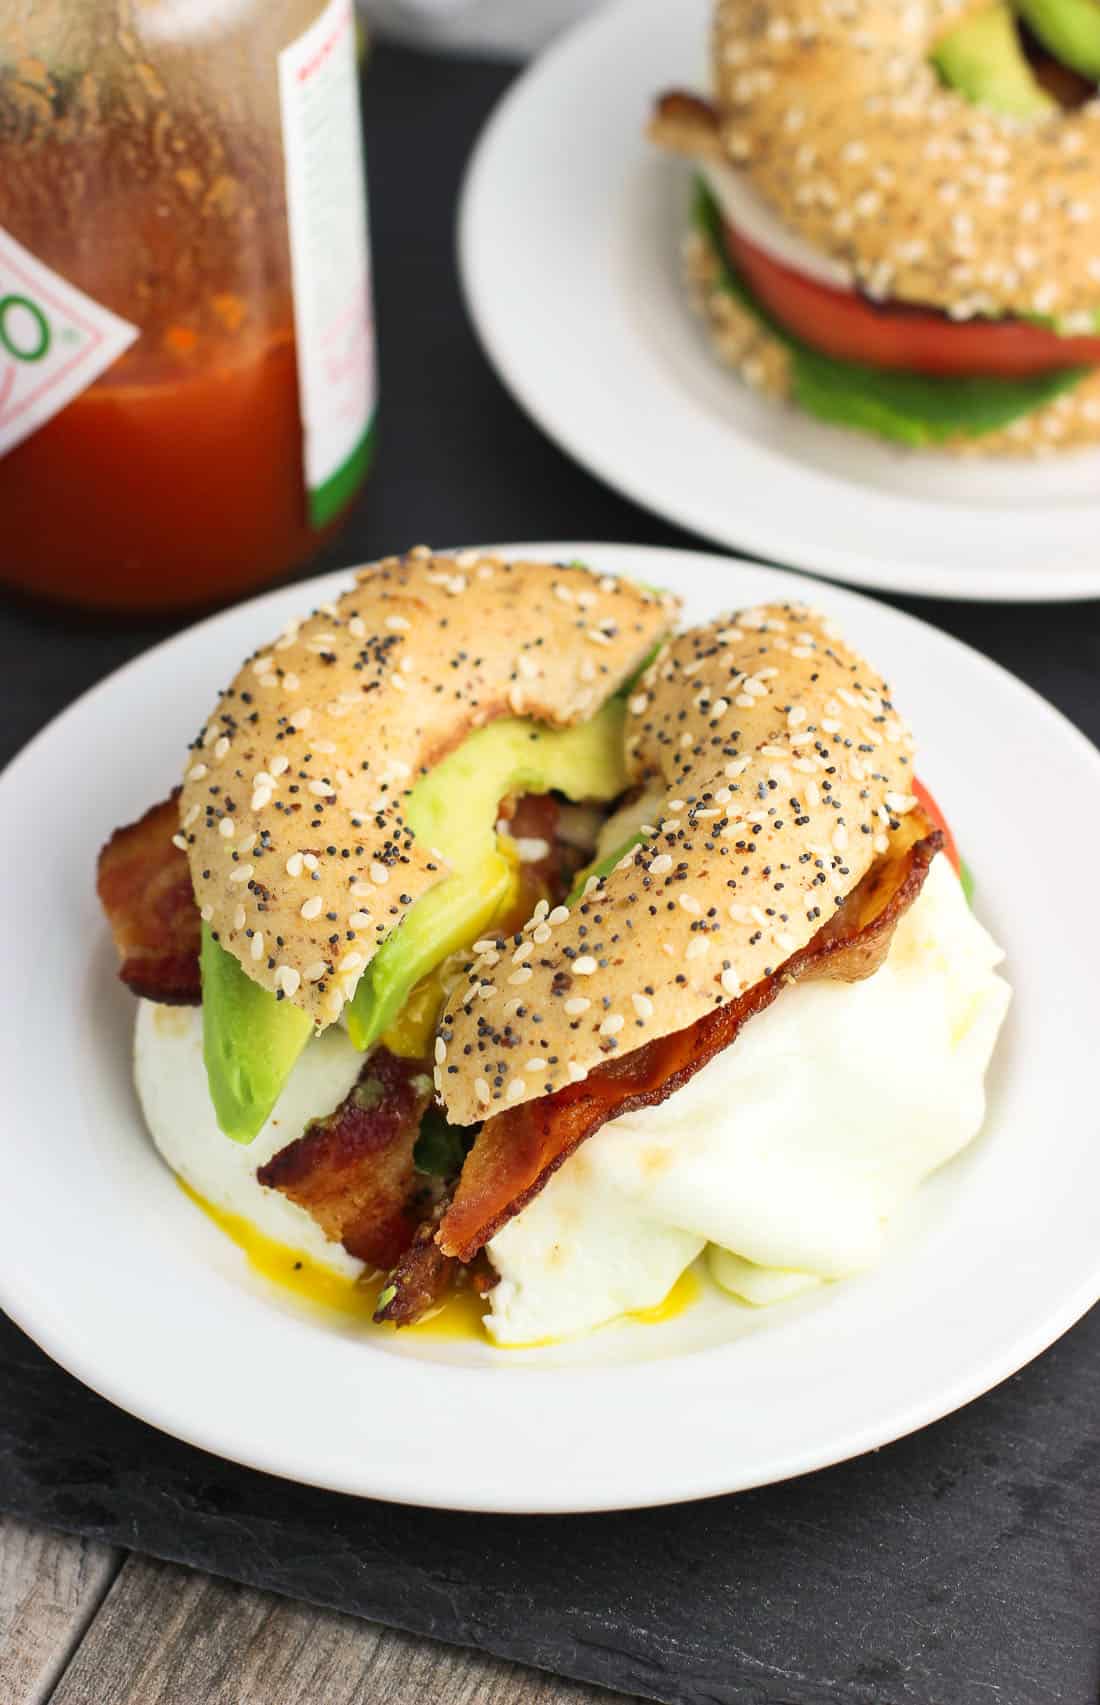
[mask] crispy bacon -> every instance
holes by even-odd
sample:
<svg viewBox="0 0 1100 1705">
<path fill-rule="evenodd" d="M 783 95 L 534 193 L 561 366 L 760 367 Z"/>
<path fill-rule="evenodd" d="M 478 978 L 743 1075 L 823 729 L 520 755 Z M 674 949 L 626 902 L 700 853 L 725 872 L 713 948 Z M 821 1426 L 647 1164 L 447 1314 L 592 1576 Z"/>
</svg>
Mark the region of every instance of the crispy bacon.
<svg viewBox="0 0 1100 1705">
<path fill-rule="evenodd" d="M 401 1255 L 389 1277 L 389 1283 L 380 1294 L 378 1306 L 373 1317 L 377 1323 L 387 1323 L 399 1327 L 413 1324 L 441 1300 L 449 1289 L 458 1269 L 458 1263 L 441 1251 L 435 1241 L 436 1219 L 421 1224 L 407 1250 Z"/>
<path fill-rule="evenodd" d="M 569 891 L 576 871 L 583 862 L 583 854 L 557 838 L 559 807 L 554 795 L 548 793 L 523 795 L 514 801 L 505 801 L 501 814 L 509 813 L 508 832 L 514 840 L 530 843 L 544 842 L 547 850 L 541 857 L 525 859 L 520 868 L 520 889 L 513 915 L 501 922 L 500 931 L 506 934 L 521 927 L 529 919 L 539 900 L 545 898 L 552 905 L 559 903 Z"/>
<path fill-rule="evenodd" d="M 276 1189 L 309 1211 L 330 1239 L 342 1243 L 349 1253 L 376 1269 L 389 1269 L 408 1248 L 432 1201 L 426 1180 L 415 1171 L 413 1153 L 423 1114 L 432 1097 L 431 1067 L 423 1061 L 403 1058 L 380 1046 L 369 1055 L 356 1085 L 333 1113 L 311 1122 L 303 1133 L 257 1170 L 260 1184 Z"/>
<path fill-rule="evenodd" d="M 718 110 L 712 103 L 691 93 L 673 89 L 661 95 L 657 100 L 649 126 L 649 138 L 662 146 L 692 159 L 710 159 L 720 164 L 729 162 L 722 143 Z"/>
<path fill-rule="evenodd" d="M 96 890 L 108 918 L 120 960 L 120 977 L 135 994 L 163 1004 L 197 1004 L 201 997 L 199 966 L 200 924 L 186 854 L 173 844 L 172 836 L 179 832 L 178 788 L 170 798 L 152 807 L 138 822 L 116 830 L 99 855 Z"/>
<path fill-rule="evenodd" d="M 787 983 L 823 977 L 855 982 L 871 975 L 884 962 L 897 922 L 919 894 L 932 859 L 943 844 L 943 837 L 914 811 L 906 837 L 876 863 L 825 927 L 771 976 L 689 1026 L 593 1069 L 585 1080 L 487 1119 L 467 1158 L 455 1195 L 436 1236 L 442 1252 L 468 1263 L 500 1227 L 524 1207 L 575 1149 L 609 1120 L 639 1108 L 660 1103 L 733 1042 L 746 1022 L 771 1004 Z"/>
</svg>

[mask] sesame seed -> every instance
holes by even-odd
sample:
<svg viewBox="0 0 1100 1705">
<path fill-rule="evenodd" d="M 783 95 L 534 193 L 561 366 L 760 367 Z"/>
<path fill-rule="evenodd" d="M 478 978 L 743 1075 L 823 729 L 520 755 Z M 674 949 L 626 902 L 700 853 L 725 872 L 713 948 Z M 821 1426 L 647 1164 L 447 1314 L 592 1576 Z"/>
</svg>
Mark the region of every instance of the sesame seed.
<svg viewBox="0 0 1100 1705">
<path fill-rule="evenodd" d="M 281 988 L 287 997 L 292 997 L 298 990 L 301 980 L 300 974 L 297 969 L 287 964 L 281 964 L 276 967 L 275 978 L 277 986 Z"/>
<path fill-rule="evenodd" d="M 362 929 L 368 927 L 371 922 L 371 915 L 365 911 L 358 910 L 353 912 L 349 915 L 348 922 L 350 928 L 357 929 Z"/>
<path fill-rule="evenodd" d="M 446 1058 L 446 1044 L 442 1038 L 437 1036 L 434 1043 L 434 1060 L 437 1065 L 443 1064 Z"/>
<path fill-rule="evenodd" d="M 320 895 L 314 895 L 307 899 L 300 908 L 300 915 L 303 919 L 312 920 L 319 916 L 323 908 L 324 901 Z"/>
<path fill-rule="evenodd" d="M 568 1016 L 576 1017 L 581 1015 L 591 1007 L 591 1001 L 585 997 L 573 996 L 564 1002 L 563 1009 Z"/>
<path fill-rule="evenodd" d="M 604 1036 L 613 1036 L 623 1029 L 626 1021 L 622 1014 L 612 1013 L 602 1022 L 599 1028 L 599 1033 Z"/>
<path fill-rule="evenodd" d="M 703 956 L 708 952 L 710 944 L 708 938 L 704 935 L 696 935 L 691 939 L 685 951 L 685 959 L 690 961 Z"/>
<path fill-rule="evenodd" d="M 240 905 L 234 910 L 233 921 L 233 928 L 238 931 L 242 930 L 245 926 L 246 920 L 246 915 L 245 908 Z"/>
<path fill-rule="evenodd" d="M 370 866 L 370 879 L 375 885 L 382 886 L 389 882 L 389 872 L 386 867 L 378 861 L 373 861 Z"/>
<path fill-rule="evenodd" d="M 251 795 L 250 807 L 253 812 L 258 811 L 268 805 L 273 797 L 273 790 L 266 785 L 255 789 Z"/>
<path fill-rule="evenodd" d="M 182 833 L 176 833 L 171 838 L 172 844 L 180 850 L 184 852 L 188 851 L 188 843 L 185 837 Z"/>
<path fill-rule="evenodd" d="M 235 822 L 231 817 L 225 816 L 220 821 L 218 827 L 218 831 L 221 837 L 228 839 L 232 838 L 235 833 Z"/>
<path fill-rule="evenodd" d="M 568 1073 L 571 1081 L 576 1082 L 583 1081 L 588 1075 L 587 1069 L 574 1060 L 570 1060 L 567 1064 Z"/>
<path fill-rule="evenodd" d="M 304 972 L 305 980 L 310 983 L 316 983 L 325 977 L 327 973 L 327 965 L 322 961 L 316 961 L 307 966 Z"/>
<path fill-rule="evenodd" d="M 700 915 L 703 909 L 701 904 L 694 896 L 684 893 L 679 896 L 679 904 L 683 910 L 693 915 Z"/>
<path fill-rule="evenodd" d="M 287 859 L 285 867 L 287 874 L 294 878 L 299 877 L 302 873 L 304 860 L 302 852 L 295 852 Z"/>
<path fill-rule="evenodd" d="M 229 880 L 236 885 L 250 881 L 254 874 L 254 867 L 251 862 L 237 867 L 230 873 Z"/>
<path fill-rule="evenodd" d="M 659 875 L 664 874 L 672 868 L 674 862 L 670 854 L 662 853 L 653 858 L 649 867 L 650 874 Z"/>
<path fill-rule="evenodd" d="M 741 990 L 740 980 L 733 968 L 729 967 L 723 970 L 720 981 L 724 992 L 731 996 L 736 996 Z"/>
<path fill-rule="evenodd" d="M 507 1101 L 516 1101 L 522 1098 L 526 1092 L 526 1084 L 524 1079 L 516 1077 L 512 1079 L 508 1086 L 506 1097 Z"/>
<path fill-rule="evenodd" d="M 203 922 L 208 922 L 212 920 L 214 913 L 214 909 L 211 904 L 207 903 L 200 908 L 200 916 Z"/>
<path fill-rule="evenodd" d="M 595 958 L 589 955 L 583 955 L 574 960 L 572 968 L 575 975 L 588 976 L 594 974 L 597 969 L 597 962 Z"/>
<path fill-rule="evenodd" d="M 556 927 L 569 919 L 569 909 L 562 904 L 553 908 L 549 913 L 546 920 L 548 924 Z"/>
<path fill-rule="evenodd" d="M 252 936 L 250 948 L 251 957 L 254 961 L 258 961 L 263 957 L 264 951 L 264 935 L 262 931 L 256 931 Z"/>
<path fill-rule="evenodd" d="M 488 1083 L 484 1078 L 479 1076 L 475 1079 L 474 1088 L 477 1099 L 483 1104 L 488 1105 L 491 1101 L 491 1091 Z"/>
<path fill-rule="evenodd" d="M 526 966 L 520 966 L 518 969 L 509 974 L 507 981 L 509 985 L 518 986 L 531 980 L 533 976 L 533 972 L 531 968 Z"/>
</svg>

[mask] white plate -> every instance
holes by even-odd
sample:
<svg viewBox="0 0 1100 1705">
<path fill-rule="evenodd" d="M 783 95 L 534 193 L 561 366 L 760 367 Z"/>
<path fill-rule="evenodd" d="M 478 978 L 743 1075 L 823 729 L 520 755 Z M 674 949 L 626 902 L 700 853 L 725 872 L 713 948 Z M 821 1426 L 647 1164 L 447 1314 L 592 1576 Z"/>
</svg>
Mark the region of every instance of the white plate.
<svg viewBox="0 0 1100 1705">
<path fill-rule="evenodd" d="M 688 219 L 691 168 L 661 156 L 642 135 L 653 96 L 674 85 L 706 89 L 705 55 L 711 0 L 622 0 L 570 34 L 519 80 L 497 109 L 476 150 L 465 185 L 459 231 L 461 268 L 469 310 L 488 354 L 517 399 L 546 432 L 593 472 L 646 507 L 721 543 L 857 584 L 950 597 L 1043 601 L 1100 594 L 1100 450 L 1080 451 L 1042 461 L 959 460 L 935 453 L 905 451 L 838 429 L 757 396 L 717 361 L 687 304 L 678 261 Z"/>
<path fill-rule="evenodd" d="M 522 1512 L 592 1510 L 701 1497 L 783 1478 L 854 1455 L 925 1424 L 987 1389 L 1048 1345 L 1100 1295 L 1100 1134 L 1094 1076 L 1099 921 L 1091 903 L 1100 830 L 1100 755 L 1055 711 L 996 666 L 926 624 L 833 588 L 821 601 L 892 680 L 922 739 L 922 772 L 939 796 L 978 878 L 981 915 L 1006 948 L 1015 998 L 993 1071 L 987 1133 L 925 1188 L 878 1272 L 785 1307 L 757 1314 L 717 1296 L 664 1326 L 611 1328 L 558 1351 L 500 1352 L 479 1344 L 396 1338 L 302 1314 L 254 1277 L 238 1251 L 184 1196 L 148 1141 L 130 1083 L 133 1001 L 115 978 L 113 949 L 93 891 L 94 855 L 109 832 L 163 795 L 179 772 L 185 744 L 244 654 L 305 607 L 341 588 L 339 575 L 275 593 L 205 622 L 140 658 L 85 696 L 35 740 L 0 779 L 1 913 L 8 1001 L 3 1036 L 6 1113 L 0 1143 L 0 1303 L 50 1354 L 97 1391 L 148 1421 L 197 1445 L 267 1471 L 363 1495 L 451 1507 Z M 572 544 L 501 548 L 588 562 L 682 591 L 690 620 L 745 602 L 803 594 L 805 584 L 777 570 L 697 554 Z"/>
</svg>

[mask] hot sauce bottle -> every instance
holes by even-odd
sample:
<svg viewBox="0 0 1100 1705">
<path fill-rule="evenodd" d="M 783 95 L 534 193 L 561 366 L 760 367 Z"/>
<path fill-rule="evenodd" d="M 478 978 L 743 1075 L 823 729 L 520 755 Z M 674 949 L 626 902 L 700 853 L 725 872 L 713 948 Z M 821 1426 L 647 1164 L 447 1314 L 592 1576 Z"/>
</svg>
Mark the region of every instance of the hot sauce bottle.
<svg viewBox="0 0 1100 1705">
<path fill-rule="evenodd" d="M 110 609 L 168 609 L 233 597 L 306 560 L 335 530 L 366 474 L 372 452 L 375 376 L 367 220 L 352 0 L 12 0 L 0 17 L 0 579 L 37 594 Z"/>
</svg>

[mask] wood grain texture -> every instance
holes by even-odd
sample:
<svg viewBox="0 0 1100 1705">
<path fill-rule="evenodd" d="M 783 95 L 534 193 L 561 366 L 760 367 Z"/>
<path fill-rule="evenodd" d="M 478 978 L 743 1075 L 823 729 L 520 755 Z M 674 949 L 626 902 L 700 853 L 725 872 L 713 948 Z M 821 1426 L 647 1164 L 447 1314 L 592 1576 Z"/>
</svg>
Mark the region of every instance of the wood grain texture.
<svg viewBox="0 0 1100 1705">
<path fill-rule="evenodd" d="M 51 1705 L 321 1705 L 526 1705 L 626 1705 L 623 1696 L 546 1676 L 497 1659 L 405 1635 L 337 1613 L 318 1610 L 269 1594 L 233 1585 L 171 1565 L 131 1556 L 122 1568 L 51 1699 Z"/>
<path fill-rule="evenodd" d="M 107 1591 L 121 1564 L 121 1553 L 113 1547 L 40 1528 L 11 1517 L 0 1517 L 0 1700 L 6 1705 L 44 1705 Z"/>
</svg>

